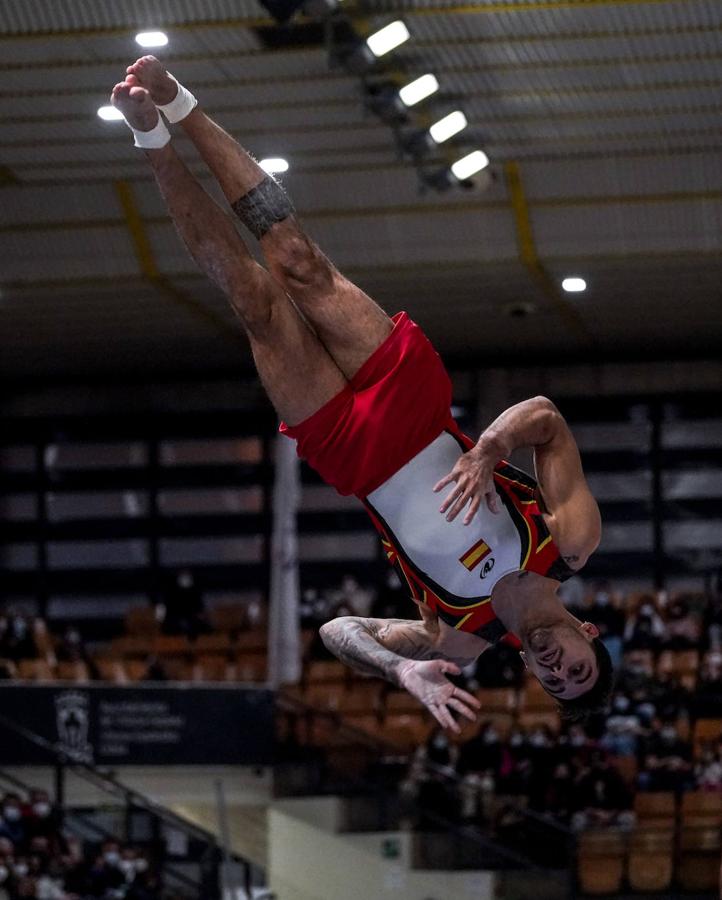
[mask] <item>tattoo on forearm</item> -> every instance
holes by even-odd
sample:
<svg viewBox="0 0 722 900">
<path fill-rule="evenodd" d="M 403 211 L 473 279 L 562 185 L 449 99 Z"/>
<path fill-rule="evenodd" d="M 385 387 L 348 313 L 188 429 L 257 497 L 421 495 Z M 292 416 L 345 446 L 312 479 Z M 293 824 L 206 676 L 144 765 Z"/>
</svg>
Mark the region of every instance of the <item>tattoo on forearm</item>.
<svg viewBox="0 0 722 900">
<path fill-rule="evenodd" d="M 327 648 L 340 660 L 353 668 L 366 674 L 376 675 L 398 684 L 398 669 L 405 660 L 449 659 L 462 667 L 472 662 L 474 658 L 454 658 L 432 647 L 432 636 L 422 623 L 399 619 L 385 620 L 380 625 L 377 621 L 354 617 L 343 617 L 332 621 L 323 626 L 321 636 Z"/>
</svg>

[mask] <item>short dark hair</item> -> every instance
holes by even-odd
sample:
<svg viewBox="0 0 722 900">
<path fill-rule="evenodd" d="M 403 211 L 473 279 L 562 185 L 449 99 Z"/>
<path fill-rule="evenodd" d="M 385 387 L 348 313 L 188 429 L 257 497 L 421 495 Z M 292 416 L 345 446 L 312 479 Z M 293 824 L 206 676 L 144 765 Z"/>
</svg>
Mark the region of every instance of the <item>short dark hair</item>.
<svg viewBox="0 0 722 900">
<path fill-rule="evenodd" d="M 600 638 L 596 638 L 591 642 L 595 653 L 598 671 L 598 676 L 592 688 L 575 698 L 566 700 L 557 700 L 560 715 L 562 719 L 571 722 L 586 722 L 592 715 L 606 712 L 614 685 L 614 671 L 610 654 Z"/>
</svg>

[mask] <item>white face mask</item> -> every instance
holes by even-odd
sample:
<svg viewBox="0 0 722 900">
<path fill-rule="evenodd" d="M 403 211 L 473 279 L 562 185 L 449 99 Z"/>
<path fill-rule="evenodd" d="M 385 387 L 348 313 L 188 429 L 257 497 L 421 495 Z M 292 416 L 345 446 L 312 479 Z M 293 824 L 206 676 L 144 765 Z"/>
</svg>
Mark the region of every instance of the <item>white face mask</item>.
<svg viewBox="0 0 722 900">
<path fill-rule="evenodd" d="M 138 873 L 145 873 L 148 869 L 148 861 L 142 858 L 138 858 L 135 862 L 135 868 Z"/>
<path fill-rule="evenodd" d="M 18 863 L 14 866 L 13 871 L 14 875 L 18 878 L 24 878 L 28 873 L 29 869 L 27 863 Z"/>
<path fill-rule="evenodd" d="M 46 801 L 37 801 L 33 806 L 33 811 L 35 815 L 39 818 L 44 818 L 48 817 L 51 811 L 51 805 Z"/>
<path fill-rule="evenodd" d="M 5 819 L 9 822 L 16 822 L 20 820 L 22 816 L 22 813 L 19 807 L 15 806 L 6 806 L 3 810 L 3 815 Z"/>
<path fill-rule="evenodd" d="M 111 866 L 117 866 L 120 860 L 120 854 L 116 851 L 108 851 L 103 854 L 103 857 L 106 863 Z"/>
<path fill-rule="evenodd" d="M 0 884 L 4 883 L 7 880 L 9 873 L 8 869 L 4 865 L 0 865 Z"/>
</svg>

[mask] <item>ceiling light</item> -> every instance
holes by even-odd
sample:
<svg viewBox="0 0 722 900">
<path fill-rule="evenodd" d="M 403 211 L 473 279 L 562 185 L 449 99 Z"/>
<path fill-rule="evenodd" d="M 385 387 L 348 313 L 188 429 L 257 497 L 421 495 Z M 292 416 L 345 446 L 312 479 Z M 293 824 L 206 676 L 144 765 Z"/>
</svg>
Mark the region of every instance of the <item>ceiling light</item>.
<svg viewBox="0 0 722 900">
<path fill-rule="evenodd" d="M 468 122 L 463 112 L 456 110 L 435 123 L 429 129 L 429 134 L 436 143 L 442 143 L 461 131 L 467 126 Z"/>
<path fill-rule="evenodd" d="M 586 290 L 587 284 L 583 278 L 577 277 L 567 277 L 562 282 L 562 288 L 567 292 L 582 292 Z"/>
<path fill-rule="evenodd" d="M 399 90 L 399 95 L 403 103 L 407 106 L 412 106 L 418 103 L 434 93 L 439 89 L 439 82 L 433 74 L 425 74 L 406 85 Z"/>
<path fill-rule="evenodd" d="M 410 34 L 404 22 L 400 20 L 396 20 L 368 37 L 366 43 L 376 58 L 384 55 L 402 44 L 409 39 Z"/>
<path fill-rule="evenodd" d="M 166 46 L 168 43 L 168 38 L 167 34 L 161 31 L 149 31 L 136 34 L 135 39 L 138 44 L 144 48 L 150 48 Z"/>
<path fill-rule="evenodd" d="M 98 108 L 97 115 L 102 119 L 106 121 L 118 121 L 123 119 L 124 117 L 120 110 L 114 106 L 110 105 L 106 105 Z"/>
<path fill-rule="evenodd" d="M 266 158 L 259 161 L 259 165 L 267 174 L 274 174 L 286 172 L 289 168 L 289 163 L 284 158 Z"/>
<path fill-rule="evenodd" d="M 476 150 L 463 157 L 452 164 L 451 170 L 455 177 L 461 181 L 466 180 L 485 168 L 489 165 L 489 158 L 482 150 Z"/>
</svg>

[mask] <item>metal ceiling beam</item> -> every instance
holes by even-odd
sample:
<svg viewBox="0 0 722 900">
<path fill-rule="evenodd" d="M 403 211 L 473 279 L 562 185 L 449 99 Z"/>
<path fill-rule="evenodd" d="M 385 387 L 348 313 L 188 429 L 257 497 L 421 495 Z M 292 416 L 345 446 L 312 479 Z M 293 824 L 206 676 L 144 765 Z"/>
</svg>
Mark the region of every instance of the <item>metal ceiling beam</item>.
<svg viewBox="0 0 722 900">
<path fill-rule="evenodd" d="M 361 219 L 381 216 L 450 215 L 466 212 L 479 212 L 498 211 L 508 209 L 508 202 L 504 200 L 482 200 L 476 201 L 425 203 L 354 208 L 331 208 L 305 211 L 301 209 L 297 213 L 306 221 L 318 221 L 328 219 Z M 632 195 L 613 195 L 531 198 L 536 209 L 574 207 L 622 206 L 638 206 L 698 202 L 722 202 L 722 188 L 714 190 L 667 192 Z M 90 219 L 70 219 L 47 222 L 23 222 L 0 225 L 0 234 L 118 228 L 129 227 L 127 218 Z M 170 224 L 169 216 L 152 216 L 141 219 L 143 228 Z"/>
<path fill-rule="evenodd" d="M 677 0 L 529 0 L 521 5 L 509 0 L 496 0 L 477 4 L 433 5 L 417 9 L 401 9 L 404 15 L 467 14 L 486 14 L 515 13 L 521 15 L 527 12 L 560 9 L 588 9 L 594 7 L 615 7 L 655 5 L 670 5 Z M 109 27 L 52 29 L 6 33 L 0 35 L 1 40 L 58 39 L 129 34 L 139 27 L 137 22 L 130 22 L 126 25 Z M 228 27 L 260 27 L 278 24 L 268 17 L 250 17 L 199 20 L 175 23 L 166 26 L 168 31 L 188 31 Z M 386 8 L 378 10 L 366 7 L 362 12 L 369 16 L 378 15 L 383 16 L 396 10 Z"/>
<path fill-rule="evenodd" d="M 627 41 L 631 38 L 668 37 L 710 34 L 722 31 L 722 25 L 710 24 L 651 26 L 642 28 L 602 29 L 586 31 L 552 32 L 547 34 L 511 32 L 507 35 L 435 37 L 425 39 L 414 37 L 413 48 L 434 48 L 438 46 L 500 46 L 526 44 L 596 41 L 620 39 Z M 122 56 L 84 56 L 78 59 L 56 58 L 28 61 L 0 62 L 0 72 L 94 68 L 101 66 L 126 66 L 129 57 L 126 53 Z M 266 56 L 269 51 L 263 48 L 257 47 L 218 54 L 209 51 L 172 56 L 167 63 L 173 67 L 198 62 L 215 62 L 220 59 Z M 276 55 L 293 56 L 318 52 L 315 47 L 287 47 L 280 51 L 271 51 Z M 447 7 L 439 7 L 434 11 L 439 15 L 449 14 Z"/>
<path fill-rule="evenodd" d="M 720 115 L 721 110 L 719 102 L 706 105 L 689 104 L 682 106 L 624 109 L 590 109 L 582 112 L 545 110 L 537 113 L 525 113 L 509 115 L 496 115 L 492 113 L 484 116 L 484 126 L 556 121 L 581 121 L 590 120 L 606 122 L 612 119 L 658 119 L 662 116 L 689 115 Z M 105 137 L 40 138 L 27 138 L 16 140 L 0 141 L 0 148 L 9 148 L 102 145 L 116 143 L 117 135 Z M 386 128 L 383 122 L 367 117 L 340 123 L 314 124 L 302 127 L 274 128 L 272 134 L 312 134 L 320 132 L 351 131 L 373 127 Z M 244 136 L 270 133 L 267 127 L 244 129 Z M 430 115 L 419 117 L 419 127 L 431 125 L 434 120 Z M 318 105 L 294 104 L 292 109 L 311 108 Z M 348 108 L 358 109 L 358 103 L 349 101 Z M 85 115 L 81 120 L 96 124 Z M 66 117 L 58 117 L 57 121 L 67 121 Z M 39 119 L 38 125 L 49 120 Z M 208 110 L 209 114 L 214 114 L 218 111 Z M 235 111 L 227 108 L 226 113 Z"/>
<path fill-rule="evenodd" d="M 245 344 L 240 331 L 229 322 L 211 310 L 201 302 L 179 290 L 159 271 L 143 220 L 134 197 L 132 186 L 126 181 L 117 181 L 114 186 L 123 212 L 127 229 L 130 235 L 141 272 L 151 286 L 205 323 L 213 325 L 218 333 L 241 344 Z"/>
<path fill-rule="evenodd" d="M 510 160 L 505 166 L 506 181 L 514 215 L 520 260 L 529 273 L 533 281 L 547 298 L 562 320 L 577 339 L 594 349 L 596 343 L 577 309 L 567 302 L 561 294 L 558 287 L 541 262 L 536 248 L 527 199 L 525 195 L 518 163 Z"/>
<path fill-rule="evenodd" d="M 710 62 L 722 62 L 722 52 L 706 52 L 702 53 L 679 53 L 636 55 L 632 59 L 627 55 L 592 58 L 555 60 L 513 61 L 503 63 L 465 64 L 447 64 L 434 66 L 436 74 L 473 74 L 512 71 L 563 70 L 591 68 L 617 68 L 621 66 L 647 66 L 651 65 Z M 0 89 L 0 98 L 84 96 L 108 92 L 108 85 L 95 88 L 82 88 Z M 351 81 L 353 77 L 344 71 L 320 71 L 313 73 L 297 73 L 292 75 L 274 76 L 273 85 L 337 81 Z M 238 79 L 223 79 L 193 82 L 194 90 L 230 87 L 264 86 L 268 84 L 268 75 Z M 228 54 L 229 59 L 233 59 L 233 54 Z"/>
</svg>

